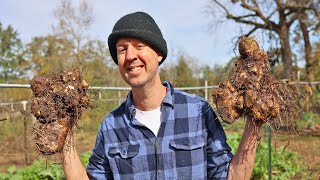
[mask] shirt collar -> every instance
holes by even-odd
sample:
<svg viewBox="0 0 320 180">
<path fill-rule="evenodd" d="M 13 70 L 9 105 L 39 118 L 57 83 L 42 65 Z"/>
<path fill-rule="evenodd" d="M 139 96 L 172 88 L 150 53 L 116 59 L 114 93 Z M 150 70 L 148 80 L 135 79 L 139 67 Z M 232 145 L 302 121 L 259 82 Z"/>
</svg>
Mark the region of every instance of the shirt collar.
<svg viewBox="0 0 320 180">
<path fill-rule="evenodd" d="M 162 84 L 163 85 L 167 87 L 167 92 L 165 97 L 164 98 L 162 103 L 164 104 L 168 104 L 172 106 L 173 108 L 174 100 L 174 89 L 171 83 L 167 82 L 168 81 L 163 81 Z"/>
</svg>

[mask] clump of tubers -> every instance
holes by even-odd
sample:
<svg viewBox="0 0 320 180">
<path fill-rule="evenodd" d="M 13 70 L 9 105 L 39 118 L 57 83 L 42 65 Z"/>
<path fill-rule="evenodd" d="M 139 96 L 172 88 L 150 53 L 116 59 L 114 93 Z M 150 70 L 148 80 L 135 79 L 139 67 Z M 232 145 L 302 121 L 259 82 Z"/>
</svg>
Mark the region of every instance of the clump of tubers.
<svg viewBox="0 0 320 180">
<path fill-rule="evenodd" d="M 293 121 L 293 98 L 290 91 L 289 91 L 284 84 L 272 76 L 269 65 L 268 57 L 266 52 L 260 49 L 258 42 L 254 38 L 244 37 L 240 39 L 238 46 L 239 46 L 240 58 L 235 63 L 235 70 L 233 76 L 229 79 L 220 83 L 218 88 L 213 90 L 213 101 L 222 120 L 230 124 L 243 115 L 250 116 L 255 120 L 265 122 L 277 121 L 281 123 L 282 119 L 286 119 L 289 121 Z"/>
<path fill-rule="evenodd" d="M 83 79 L 79 70 L 71 70 L 69 71 L 63 71 L 59 73 L 54 73 L 48 76 L 41 76 L 33 78 L 30 83 L 33 94 L 31 98 L 31 112 L 37 120 L 33 126 L 33 132 L 35 135 L 36 144 L 39 152 L 45 155 L 50 155 L 62 151 L 65 144 L 68 133 L 72 133 L 73 128 L 77 125 L 81 117 L 83 110 L 92 107 L 90 102 L 89 87 L 88 83 Z"/>
</svg>

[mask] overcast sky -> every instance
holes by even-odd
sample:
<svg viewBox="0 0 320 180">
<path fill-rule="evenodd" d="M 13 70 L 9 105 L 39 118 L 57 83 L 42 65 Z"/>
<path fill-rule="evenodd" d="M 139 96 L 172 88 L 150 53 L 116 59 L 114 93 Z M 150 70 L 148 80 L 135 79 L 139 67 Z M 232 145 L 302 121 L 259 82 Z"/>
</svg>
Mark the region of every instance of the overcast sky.
<svg viewBox="0 0 320 180">
<path fill-rule="evenodd" d="M 235 45 L 231 43 L 231 39 L 235 36 L 235 31 L 231 23 L 213 31 L 209 31 L 209 24 L 212 23 L 212 18 L 208 17 L 206 10 L 208 4 L 211 0 L 163 0 L 159 1 L 145 0 L 90 0 L 89 2 L 92 6 L 95 20 L 89 32 L 91 38 L 103 40 L 107 43 L 107 37 L 111 32 L 114 24 L 119 18 L 128 13 L 139 11 L 143 11 L 148 13 L 153 17 L 160 27 L 168 45 L 169 54 L 168 59 L 181 51 L 197 59 L 200 65 L 207 64 L 211 66 L 215 64 L 225 64 L 234 54 L 232 50 Z M 51 25 L 56 22 L 52 12 L 57 6 L 60 0 L 0 0 L 0 21 L 4 26 L 11 25 L 19 32 L 20 36 L 24 43 L 30 42 L 31 38 L 37 36 L 45 36 L 51 32 Z M 78 4 L 79 0 L 73 0 L 74 4 Z"/>
</svg>

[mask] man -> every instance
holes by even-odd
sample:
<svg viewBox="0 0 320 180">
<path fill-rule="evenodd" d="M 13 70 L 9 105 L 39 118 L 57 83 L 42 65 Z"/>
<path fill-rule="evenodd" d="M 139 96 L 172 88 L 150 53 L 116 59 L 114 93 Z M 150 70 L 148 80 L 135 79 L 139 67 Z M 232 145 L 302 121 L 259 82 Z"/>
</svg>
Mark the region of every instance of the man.
<svg viewBox="0 0 320 180">
<path fill-rule="evenodd" d="M 169 82 L 161 82 L 158 68 L 167 57 L 167 48 L 166 43 L 159 28 L 151 16 L 142 12 L 136 12 L 125 16 L 117 21 L 108 39 L 109 50 L 114 61 L 118 65 L 121 76 L 132 88 L 125 102 L 107 116 L 101 124 L 98 132 L 95 146 L 86 171 L 80 161 L 75 149 L 71 148 L 65 155 L 64 171 L 67 179 L 121 179 L 246 179 L 250 179 L 253 167 L 259 130 L 260 126 L 255 124 L 249 117 L 238 151 L 233 157 L 231 150 L 226 141 L 226 137 L 219 121 L 211 107 L 205 100 L 197 96 L 175 90 Z"/>
</svg>

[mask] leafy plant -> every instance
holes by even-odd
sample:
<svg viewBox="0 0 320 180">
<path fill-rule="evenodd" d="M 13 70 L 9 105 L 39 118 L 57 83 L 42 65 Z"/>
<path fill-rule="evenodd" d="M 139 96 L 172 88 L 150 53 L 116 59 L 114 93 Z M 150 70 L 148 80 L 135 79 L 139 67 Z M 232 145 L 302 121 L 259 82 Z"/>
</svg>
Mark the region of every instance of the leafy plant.
<svg viewBox="0 0 320 180">
<path fill-rule="evenodd" d="M 89 161 L 89 159 L 92 153 L 91 152 L 88 152 L 81 154 L 80 159 L 83 165 L 86 166 L 88 165 Z"/>
<path fill-rule="evenodd" d="M 7 169 L 8 174 L 0 174 L 0 179 L 6 180 L 17 179 L 32 180 L 36 179 L 43 180 L 60 179 L 64 179 L 64 176 L 62 171 L 61 166 L 51 163 L 53 162 L 48 162 L 48 169 L 44 160 L 35 160 L 31 165 L 19 170 L 17 170 L 15 166 L 12 166 Z"/>
<path fill-rule="evenodd" d="M 298 158 L 297 153 L 284 148 L 285 147 L 280 147 L 276 149 L 274 146 L 271 146 L 271 155 L 272 179 L 290 179 L 294 177 L 302 175 L 304 169 L 301 162 Z M 257 151 L 254 167 L 252 175 L 252 179 L 268 179 L 268 144 L 265 142 L 260 142 L 258 146 Z M 227 135 L 228 139 L 228 143 L 232 148 L 232 152 L 235 153 L 238 146 L 240 142 L 241 137 L 239 133 L 233 133 Z"/>
<path fill-rule="evenodd" d="M 36 180 L 34 179 L 41 180 L 65 179 L 65 177 L 61 165 L 58 165 L 50 161 L 47 162 L 48 166 L 44 160 L 36 160 L 30 165 L 18 170 L 15 166 L 11 166 L 7 169 L 7 173 L 1 174 L 0 172 L 0 180 L 22 180 L 20 179 L 27 180 Z M 91 153 L 87 152 L 80 155 L 80 159 L 82 163 L 86 166 L 88 164 Z"/>
</svg>

